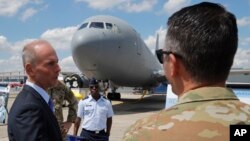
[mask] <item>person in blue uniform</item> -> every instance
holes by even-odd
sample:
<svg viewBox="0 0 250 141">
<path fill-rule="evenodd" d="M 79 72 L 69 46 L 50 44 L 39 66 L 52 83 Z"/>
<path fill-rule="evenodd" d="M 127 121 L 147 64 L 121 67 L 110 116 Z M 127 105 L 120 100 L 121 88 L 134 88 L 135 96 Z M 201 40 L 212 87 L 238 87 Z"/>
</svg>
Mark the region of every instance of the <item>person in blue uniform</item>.
<svg viewBox="0 0 250 141">
<path fill-rule="evenodd" d="M 82 129 L 80 136 L 84 138 L 84 140 L 93 141 L 97 141 L 95 140 L 102 141 L 108 141 L 112 124 L 112 116 L 114 115 L 112 107 L 111 102 L 99 93 L 99 87 L 98 82 L 95 78 L 91 79 L 89 84 L 90 94 L 85 98 L 79 101 L 78 106 L 77 117 L 74 128 L 74 135 L 77 135 L 80 123 L 83 118 Z"/>
</svg>

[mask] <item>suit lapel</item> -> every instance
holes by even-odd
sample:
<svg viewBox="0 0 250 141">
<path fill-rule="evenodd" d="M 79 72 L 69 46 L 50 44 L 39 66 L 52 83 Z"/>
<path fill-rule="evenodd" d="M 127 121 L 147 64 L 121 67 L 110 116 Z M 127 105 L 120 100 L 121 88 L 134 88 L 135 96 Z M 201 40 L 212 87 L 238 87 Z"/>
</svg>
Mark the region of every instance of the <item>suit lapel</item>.
<svg viewBox="0 0 250 141">
<path fill-rule="evenodd" d="M 25 89 L 28 91 L 30 91 L 30 92 L 34 97 L 35 98 L 41 103 L 41 107 L 45 110 L 46 114 L 47 117 L 48 115 L 48 119 L 51 124 L 49 125 L 54 127 L 51 128 L 55 129 L 53 131 L 57 132 L 58 136 L 61 136 L 61 132 L 56 118 L 54 115 L 54 114 L 51 110 L 49 106 L 45 100 L 43 98 L 36 90 L 31 87 L 27 85 L 25 85 L 24 88 Z"/>
</svg>

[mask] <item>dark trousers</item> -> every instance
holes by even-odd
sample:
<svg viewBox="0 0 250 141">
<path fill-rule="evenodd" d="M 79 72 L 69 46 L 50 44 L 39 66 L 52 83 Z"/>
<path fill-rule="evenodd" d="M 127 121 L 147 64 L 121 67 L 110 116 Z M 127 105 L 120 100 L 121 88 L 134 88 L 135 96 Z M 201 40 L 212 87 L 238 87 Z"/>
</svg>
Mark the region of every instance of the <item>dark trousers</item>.
<svg viewBox="0 0 250 141">
<path fill-rule="evenodd" d="M 109 141 L 109 135 L 108 137 L 104 130 L 99 132 L 100 133 L 95 133 L 94 131 L 90 131 L 83 129 L 80 135 L 80 136 L 84 138 L 84 141 Z"/>
</svg>

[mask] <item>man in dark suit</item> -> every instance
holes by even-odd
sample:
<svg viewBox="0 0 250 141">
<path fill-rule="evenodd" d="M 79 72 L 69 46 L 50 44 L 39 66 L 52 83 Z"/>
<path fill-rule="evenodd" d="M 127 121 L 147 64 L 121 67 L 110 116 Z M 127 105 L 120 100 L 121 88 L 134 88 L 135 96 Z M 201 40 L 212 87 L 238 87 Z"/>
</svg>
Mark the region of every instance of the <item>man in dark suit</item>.
<svg viewBox="0 0 250 141">
<path fill-rule="evenodd" d="M 47 41 L 43 40 L 35 40 L 25 46 L 22 53 L 23 65 L 26 72 L 28 78 L 21 92 L 19 93 L 14 102 L 9 113 L 8 126 L 8 133 L 10 141 L 60 141 L 62 140 L 59 126 L 55 117 L 53 113 L 53 104 L 51 105 L 50 98 L 46 91 L 57 84 L 57 80 L 60 70 L 61 70 L 58 64 L 58 58 L 56 53 L 52 46 Z"/>
</svg>

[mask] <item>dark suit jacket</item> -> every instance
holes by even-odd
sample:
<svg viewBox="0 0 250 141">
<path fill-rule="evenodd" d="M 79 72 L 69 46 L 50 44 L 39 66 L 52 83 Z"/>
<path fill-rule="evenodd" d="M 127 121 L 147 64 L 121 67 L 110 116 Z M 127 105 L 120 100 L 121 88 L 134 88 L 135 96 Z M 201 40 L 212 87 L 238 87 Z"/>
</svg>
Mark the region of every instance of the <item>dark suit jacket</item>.
<svg viewBox="0 0 250 141">
<path fill-rule="evenodd" d="M 15 100 L 10 110 L 8 120 L 8 130 L 9 140 L 12 141 L 61 141 L 62 139 L 59 126 L 57 121 L 53 113 L 44 99 L 31 87 L 25 84 L 22 90 L 18 95 Z"/>
</svg>

